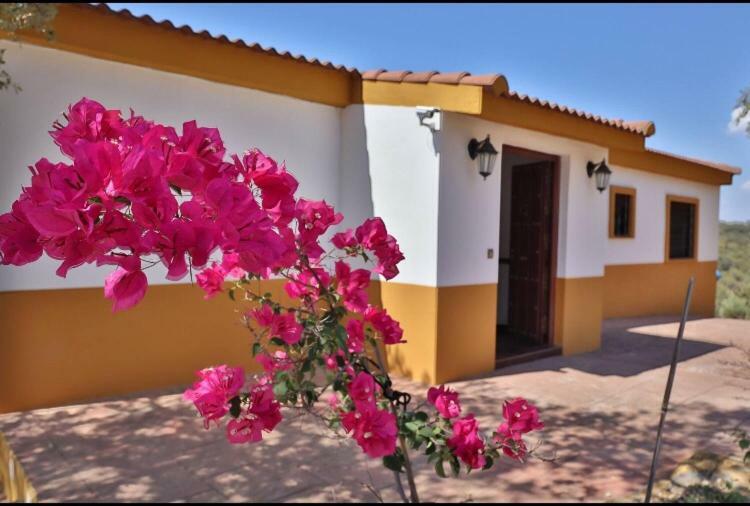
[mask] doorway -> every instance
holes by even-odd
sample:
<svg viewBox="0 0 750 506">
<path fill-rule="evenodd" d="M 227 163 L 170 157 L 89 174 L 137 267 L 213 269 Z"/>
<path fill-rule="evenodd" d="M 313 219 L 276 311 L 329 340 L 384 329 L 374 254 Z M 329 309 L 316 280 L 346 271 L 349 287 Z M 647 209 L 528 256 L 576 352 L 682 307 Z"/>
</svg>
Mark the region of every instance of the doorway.
<svg viewBox="0 0 750 506">
<path fill-rule="evenodd" d="M 559 184 L 559 157 L 509 146 L 503 146 L 501 172 L 501 207 L 498 282 L 498 308 L 496 342 L 496 360 L 498 366 L 557 353 L 559 349 L 554 347 L 554 293 L 556 272 L 558 188 Z"/>
</svg>

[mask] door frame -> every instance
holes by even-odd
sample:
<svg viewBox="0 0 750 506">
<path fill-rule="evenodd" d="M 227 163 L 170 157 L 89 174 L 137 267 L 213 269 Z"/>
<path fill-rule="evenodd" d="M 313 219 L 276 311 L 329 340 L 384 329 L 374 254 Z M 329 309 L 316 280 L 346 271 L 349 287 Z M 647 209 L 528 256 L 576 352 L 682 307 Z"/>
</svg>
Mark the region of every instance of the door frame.
<svg viewBox="0 0 750 506">
<path fill-rule="evenodd" d="M 560 183 L 561 169 L 560 156 L 510 145 L 502 144 L 502 157 L 509 153 L 532 156 L 538 161 L 548 161 L 552 163 L 552 210 L 550 234 L 550 261 L 549 278 L 550 282 L 548 306 L 548 325 L 547 346 L 555 346 L 556 312 L 557 273 L 558 253 L 559 225 Z M 511 214 L 511 222 L 513 218 Z"/>
</svg>

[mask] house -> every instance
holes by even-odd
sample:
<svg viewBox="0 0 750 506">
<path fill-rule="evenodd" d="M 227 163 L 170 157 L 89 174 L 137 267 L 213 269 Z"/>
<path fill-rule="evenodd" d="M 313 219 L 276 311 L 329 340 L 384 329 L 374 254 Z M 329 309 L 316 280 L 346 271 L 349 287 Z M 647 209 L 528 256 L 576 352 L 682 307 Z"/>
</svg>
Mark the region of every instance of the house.
<svg viewBox="0 0 750 506">
<path fill-rule="evenodd" d="M 62 4 L 55 22 L 56 40 L 22 34 L 23 45 L 3 40 L 9 70 L 24 91 L 0 95 L 0 149 L 5 157 L 0 183 L 0 209 L 6 211 L 29 176 L 24 168 L 41 157 L 61 157 L 46 132 L 65 107 L 83 96 L 172 125 L 194 118 L 202 125 L 219 127 L 230 152 L 256 146 L 286 163 L 300 181 L 299 194 L 328 201 L 346 216 L 345 226 L 354 226 L 370 216 L 381 216 L 407 256 L 396 280 L 374 283 L 371 295 L 402 323 L 407 343 L 389 349 L 388 363 L 398 372 L 425 383 L 440 383 L 491 371 L 509 357 L 581 353 L 598 348 L 603 318 L 679 313 L 689 276 L 697 278 L 691 315 L 714 315 L 720 187 L 731 183 L 739 168 L 648 149 L 646 139 L 656 133 L 653 122 L 608 119 L 512 91 L 503 75 L 375 70 L 363 72 L 228 39 L 98 5 Z M 170 284 L 158 273 L 145 300 L 134 310 L 113 315 L 101 292 L 106 271 L 85 265 L 62 279 L 53 275 L 57 262 L 47 259 L 21 268 L 0 267 L 0 413 L 64 403 L 188 382 L 196 369 L 221 362 L 252 364 L 245 337 L 228 300 L 204 300 L 190 283 Z M 492 173 L 486 151 L 489 143 L 498 151 Z M 280 295 L 282 281 L 269 280 L 265 289 Z"/>
</svg>

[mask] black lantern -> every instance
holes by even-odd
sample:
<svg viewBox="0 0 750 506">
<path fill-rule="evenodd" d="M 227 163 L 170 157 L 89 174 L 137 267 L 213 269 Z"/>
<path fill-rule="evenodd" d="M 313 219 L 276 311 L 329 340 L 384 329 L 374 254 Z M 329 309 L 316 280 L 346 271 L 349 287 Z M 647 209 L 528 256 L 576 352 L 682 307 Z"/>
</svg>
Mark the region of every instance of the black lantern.
<svg viewBox="0 0 750 506">
<path fill-rule="evenodd" d="M 587 167 L 587 174 L 590 179 L 593 175 L 595 178 L 596 186 L 600 193 L 602 192 L 608 187 L 610 176 L 612 172 L 603 159 L 600 163 L 588 162 Z"/>
<path fill-rule="evenodd" d="M 489 133 L 484 140 L 478 141 L 472 137 L 468 145 L 468 151 L 469 155 L 472 160 L 479 158 L 478 162 L 480 175 L 486 180 L 487 177 L 492 174 L 496 158 L 498 152 L 491 143 Z"/>
</svg>

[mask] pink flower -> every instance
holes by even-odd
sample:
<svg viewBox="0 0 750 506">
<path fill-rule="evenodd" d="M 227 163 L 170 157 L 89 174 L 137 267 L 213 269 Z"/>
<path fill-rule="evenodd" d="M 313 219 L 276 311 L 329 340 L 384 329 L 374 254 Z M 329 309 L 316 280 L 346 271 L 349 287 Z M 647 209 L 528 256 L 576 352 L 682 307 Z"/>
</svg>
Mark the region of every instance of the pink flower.
<svg viewBox="0 0 750 506">
<path fill-rule="evenodd" d="M 324 358 L 325 365 L 327 369 L 332 370 L 332 371 L 337 369 L 338 367 L 337 361 L 335 355 L 325 355 Z"/>
<path fill-rule="evenodd" d="M 442 385 L 438 388 L 432 387 L 428 390 L 427 397 L 428 402 L 434 405 L 442 417 L 449 419 L 457 417 L 460 415 L 461 409 L 459 402 L 458 393 Z"/>
<path fill-rule="evenodd" d="M 342 415 L 341 419 L 342 425 L 347 433 L 351 433 L 365 454 L 373 458 L 378 458 L 390 455 L 395 452 L 398 433 L 395 416 L 388 411 L 378 409 L 373 405 L 363 405 L 355 410 Z"/>
<path fill-rule="evenodd" d="M 545 426 L 539 419 L 538 409 L 523 398 L 517 398 L 511 401 L 505 401 L 503 407 L 503 417 L 505 418 L 508 432 L 512 434 L 524 434 L 536 430 L 541 429 Z"/>
<path fill-rule="evenodd" d="M 487 463 L 484 454 L 485 445 L 478 433 L 478 424 L 472 413 L 467 416 L 459 419 L 453 422 L 452 427 L 452 435 L 447 441 L 447 445 L 458 458 L 473 469 L 480 469 Z"/>
<path fill-rule="evenodd" d="M 365 321 L 369 322 L 382 337 L 385 344 L 397 344 L 402 342 L 403 331 L 397 321 L 390 317 L 385 309 L 379 309 L 373 306 L 368 306 L 364 314 Z"/>
<path fill-rule="evenodd" d="M 493 438 L 496 444 L 500 445 L 504 454 L 512 459 L 522 461 L 528 453 L 527 447 L 520 434 L 521 433 L 511 433 L 508 428 L 508 425 L 504 423 L 498 429 Z"/>
<path fill-rule="evenodd" d="M 237 444 L 249 442 L 257 442 L 261 440 L 263 431 L 270 432 L 281 422 L 282 418 L 280 410 L 280 405 L 274 396 L 271 383 L 257 383 L 250 391 L 248 409 L 237 419 L 231 420 L 227 425 L 227 437 L 230 443 Z"/>
<path fill-rule="evenodd" d="M 281 314 L 276 314 L 268 304 L 263 304 L 260 308 L 250 312 L 260 326 L 269 327 L 269 338 L 277 337 L 281 339 L 289 345 L 296 344 L 300 339 L 302 334 L 303 328 L 296 320 L 294 313 L 288 312 Z"/>
<path fill-rule="evenodd" d="M 73 147 L 78 140 L 93 141 L 117 138 L 122 128 L 118 110 L 106 110 L 100 103 L 83 97 L 79 102 L 69 107 L 65 117 L 68 123 L 64 126 L 57 121 L 53 126 L 55 130 L 50 133 L 63 152 L 69 155 L 73 154 Z"/>
<path fill-rule="evenodd" d="M 127 309 L 136 305 L 144 297 L 148 284 L 146 276 L 140 269 L 131 271 L 126 270 L 122 268 L 118 268 L 106 278 L 104 289 L 105 298 L 113 299 L 113 312 Z"/>
<path fill-rule="evenodd" d="M 300 197 L 297 202 L 295 213 L 298 224 L 298 233 L 300 240 L 300 245 L 307 255 L 312 259 L 317 259 L 324 253 L 317 241 L 319 237 L 331 226 L 339 223 L 343 220 L 343 216 L 339 213 L 335 213 L 333 207 L 329 205 L 324 201 L 309 201 Z"/>
<path fill-rule="evenodd" d="M 347 229 L 346 231 L 337 233 L 332 237 L 331 241 L 338 249 L 355 248 L 359 244 L 357 240 L 353 229 Z"/>
<path fill-rule="evenodd" d="M 370 282 L 370 274 L 367 270 L 359 269 L 352 271 L 349 265 L 341 260 L 335 263 L 335 269 L 337 281 L 337 286 L 336 290 L 342 298 L 344 307 L 353 312 L 364 312 L 367 307 L 368 301 L 367 288 Z"/>
<path fill-rule="evenodd" d="M 186 390 L 183 397 L 187 400 L 192 401 L 204 419 L 204 426 L 208 428 L 210 420 L 220 420 L 228 411 L 228 401 L 238 394 L 244 383 L 244 370 L 240 367 L 233 368 L 225 365 L 221 365 L 216 367 L 204 369 L 196 373 L 200 379 L 193 385 L 192 389 Z"/>
<path fill-rule="evenodd" d="M 195 121 L 185 121 L 180 132 L 173 126 L 161 125 L 130 112 L 129 119 L 87 97 L 70 106 L 62 121 L 54 123 L 50 134 L 70 162 L 53 163 L 42 157 L 31 169 L 31 179 L 9 213 L 0 215 L 0 264 L 22 265 L 37 260 L 43 253 L 62 262 L 56 272 L 64 278 L 70 269 L 89 263 L 120 266 L 105 282 L 105 296 L 114 300 L 115 311 L 131 307 L 142 299 L 149 284 L 139 266 L 127 266 L 123 258 L 159 258 L 166 268 L 167 280 L 183 279 L 191 268 L 201 270 L 197 280 L 209 299 L 221 291 L 223 279 L 240 279 L 246 275 L 266 279 L 289 268 L 293 279 L 284 286 L 290 296 L 314 303 L 331 283 L 331 275 L 315 262 L 324 254 L 319 239 L 344 218 L 325 202 L 296 198 L 298 182 L 283 166 L 257 149 L 228 157 L 218 129 L 199 126 Z M 389 279 L 397 273 L 396 265 L 403 257 L 394 238 L 388 234 L 381 218 L 371 218 L 355 229 L 334 235 L 333 243 L 353 254 L 372 252 L 377 259 L 375 271 Z M 367 308 L 367 291 L 371 272 L 341 264 L 336 266 L 336 291 L 347 310 L 363 313 Z M 273 318 L 272 332 L 291 344 L 298 341 L 302 330 L 291 313 Z M 386 342 L 399 342 L 400 327 L 383 313 L 372 315 L 372 322 Z M 355 327 L 350 345 L 359 350 L 360 333 Z M 222 256 L 221 264 L 208 263 L 218 247 Z"/>
<path fill-rule="evenodd" d="M 287 353 L 281 350 L 277 350 L 271 354 L 261 353 L 255 357 L 256 361 L 262 366 L 265 372 L 271 375 L 278 371 L 288 370 L 292 368 L 294 364 L 287 354 Z"/>
<path fill-rule="evenodd" d="M 213 297 L 217 294 L 223 291 L 223 284 L 225 277 L 225 272 L 223 268 L 215 262 L 213 262 L 212 266 L 205 269 L 196 275 L 196 281 L 199 287 L 205 291 L 204 299 L 209 299 Z"/>
<path fill-rule="evenodd" d="M 334 411 L 338 410 L 340 403 L 339 397 L 334 391 L 326 395 L 325 401 L 329 409 Z"/>
<path fill-rule="evenodd" d="M 371 374 L 365 372 L 361 372 L 356 375 L 347 388 L 349 394 L 358 409 L 362 409 L 362 406 L 375 405 L 376 383 Z"/>
<path fill-rule="evenodd" d="M 309 297 L 313 303 L 319 299 L 321 286 L 318 282 L 319 278 L 324 288 L 327 288 L 330 283 L 330 275 L 322 268 L 316 267 L 309 270 L 306 270 L 294 276 L 292 280 L 288 281 L 284 286 L 286 293 L 293 298 L 298 298 Z"/>
<path fill-rule="evenodd" d="M 13 204 L 11 213 L 0 215 L 0 263 L 6 265 L 10 264 L 20 266 L 35 261 L 41 257 L 43 250 L 39 241 L 39 234 L 29 222 L 22 210 L 18 200 Z"/>
<path fill-rule="evenodd" d="M 353 249 L 360 246 L 373 252 L 378 260 L 375 272 L 381 274 L 387 279 L 391 279 L 397 275 L 399 271 L 396 265 L 405 258 L 400 249 L 394 237 L 388 234 L 382 219 L 377 217 L 368 219 L 353 231 L 351 229 L 335 234 L 332 239 L 332 243 L 339 249 Z"/>
<path fill-rule="evenodd" d="M 348 335 L 347 346 L 350 353 L 360 353 L 364 351 L 364 342 L 365 338 L 364 329 L 364 325 L 361 320 L 351 319 L 346 323 L 346 330 Z"/>
<path fill-rule="evenodd" d="M 246 272 L 239 266 L 240 258 L 237 253 L 224 253 L 221 264 L 221 268 L 226 272 L 226 278 L 239 279 L 245 276 Z"/>
</svg>

